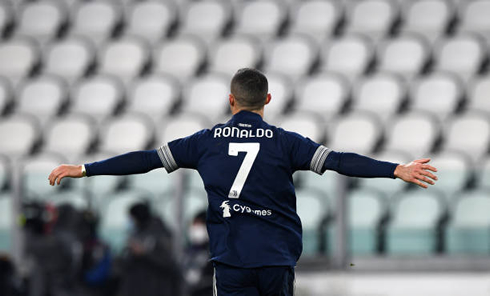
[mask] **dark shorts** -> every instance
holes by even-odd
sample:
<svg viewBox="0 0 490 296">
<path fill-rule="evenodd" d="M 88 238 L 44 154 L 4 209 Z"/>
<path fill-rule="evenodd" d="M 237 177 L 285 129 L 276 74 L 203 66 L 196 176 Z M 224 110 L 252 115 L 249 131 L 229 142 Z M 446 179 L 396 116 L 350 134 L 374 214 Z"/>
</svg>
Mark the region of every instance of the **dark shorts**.
<svg viewBox="0 0 490 296">
<path fill-rule="evenodd" d="M 240 268 L 214 262 L 215 271 L 214 296 L 293 296 L 294 288 L 294 267 L 286 266 L 277 266 L 253 268 Z"/>
</svg>

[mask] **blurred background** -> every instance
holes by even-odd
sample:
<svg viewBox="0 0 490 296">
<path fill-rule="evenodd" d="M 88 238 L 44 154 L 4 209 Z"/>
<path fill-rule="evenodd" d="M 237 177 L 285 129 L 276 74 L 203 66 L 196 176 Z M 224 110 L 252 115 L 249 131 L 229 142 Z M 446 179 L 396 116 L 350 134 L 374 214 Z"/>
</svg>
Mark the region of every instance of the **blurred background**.
<svg viewBox="0 0 490 296">
<path fill-rule="evenodd" d="M 195 293 L 199 281 L 210 282 L 206 257 L 206 238 L 202 231 L 202 213 L 208 202 L 198 173 L 181 170 L 170 175 L 160 169 L 144 175 L 63 180 L 61 187 L 50 187 L 46 176 L 60 163 L 86 163 L 134 150 L 153 149 L 166 142 L 227 120 L 229 114 L 227 98 L 230 78 L 239 67 L 260 68 L 268 77 L 272 101 L 264 113 L 268 122 L 302 134 L 337 151 L 351 151 L 398 163 L 431 156 L 433 165 L 439 169 L 437 185 L 425 191 L 394 180 L 345 179 L 330 171 L 321 176 L 306 172 L 296 172 L 297 206 L 304 228 L 304 252 L 297 268 L 297 295 L 393 296 L 418 295 L 490 295 L 490 88 L 489 61 L 490 39 L 490 0 L 147 0 L 118 0 L 96 1 L 70 0 L 0 0 L 0 246 L 0 295 L 136 295 L 129 279 L 139 278 L 150 287 L 151 275 L 178 283 L 181 292 L 162 292 L 158 295 L 211 295 Z M 160 267 L 148 272 L 148 262 Z M 141 268 L 138 275 L 128 273 Z"/>
</svg>

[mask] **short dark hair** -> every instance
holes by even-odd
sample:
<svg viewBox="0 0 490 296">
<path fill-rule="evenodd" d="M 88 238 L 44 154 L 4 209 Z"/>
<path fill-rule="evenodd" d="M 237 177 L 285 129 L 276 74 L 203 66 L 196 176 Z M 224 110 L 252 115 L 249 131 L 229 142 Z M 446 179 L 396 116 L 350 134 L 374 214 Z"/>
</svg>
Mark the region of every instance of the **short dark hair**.
<svg viewBox="0 0 490 296">
<path fill-rule="evenodd" d="M 252 110 L 260 110 L 265 104 L 268 92 L 268 81 L 264 74 L 255 69 L 247 68 L 243 68 L 238 70 L 231 80 L 231 92 L 241 107 Z"/>
</svg>

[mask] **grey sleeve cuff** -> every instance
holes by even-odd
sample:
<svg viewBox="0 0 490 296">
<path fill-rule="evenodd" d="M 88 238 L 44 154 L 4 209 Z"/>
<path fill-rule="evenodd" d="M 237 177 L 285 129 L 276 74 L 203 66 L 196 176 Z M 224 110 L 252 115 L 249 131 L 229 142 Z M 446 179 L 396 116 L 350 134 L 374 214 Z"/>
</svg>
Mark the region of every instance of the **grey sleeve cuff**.
<svg viewBox="0 0 490 296">
<path fill-rule="evenodd" d="M 312 158 L 310 166 L 310 170 L 320 175 L 323 174 L 323 167 L 326 159 L 329 154 L 332 150 L 322 145 L 320 145 L 315 152 Z"/>
<path fill-rule="evenodd" d="M 178 169 L 178 165 L 177 165 L 169 147 L 167 143 L 157 149 L 158 154 L 163 165 L 167 172 L 170 173 Z"/>
</svg>

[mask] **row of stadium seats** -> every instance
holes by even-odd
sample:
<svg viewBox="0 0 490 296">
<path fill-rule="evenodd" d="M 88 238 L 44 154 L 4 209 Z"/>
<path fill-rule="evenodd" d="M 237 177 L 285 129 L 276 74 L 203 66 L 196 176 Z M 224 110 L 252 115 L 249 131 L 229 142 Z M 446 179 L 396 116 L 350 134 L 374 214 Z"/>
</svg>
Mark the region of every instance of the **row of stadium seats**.
<svg viewBox="0 0 490 296">
<path fill-rule="evenodd" d="M 397 31 L 421 33 L 431 39 L 444 35 L 450 31 L 488 34 L 490 26 L 488 19 L 490 12 L 490 5 L 487 0 L 465 1 L 435 0 L 427 1 L 400 1 L 378 0 L 356 1 L 280 1 L 276 0 L 258 1 L 225 1 L 221 0 L 201 1 L 136 1 L 128 5 L 122 5 L 125 1 L 82 1 L 66 0 L 66 4 L 61 1 L 14 1 L 22 4 L 13 6 L 4 1 L 0 8 L 0 32 L 11 31 L 10 35 L 35 37 L 40 43 L 45 43 L 61 35 L 83 35 L 97 43 L 116 35 L 139 35 L 151 43 L 160 40 L 174 30 L 178 34 L 193 33 L 211 41 L 226 33 L 239 34 L 253 34 L 264 39 L 273 37 L 283 32 L 285 27 L 289 27 L 287 31 L 306 33 L 321 39 L 333 34 L 359 32 L 367 34 L 375 40 Z"/>
<path fill-rule="evenodd" d="M 0 75 L 8 78 L 13 86 L 17 86 L 24 79 L 32 75 L 43 74 L 52 74 L 60 76 L 70 84 L 86 75 L 107 74 L 116 76 L 125 83 L 146 73 L 174 75 L 180 82 L 184 82 L 203 72 L 214 73 L 223 73 L 229 77 L 240 67 L 260 67 L 267 73 L 276 73 L 285 76 L 293 82 L 312 73 L 331 71 L 341 74 L 350 81 L 369 73 L 384 72 L 396 74 L 409 81 L 419 75 L 434 72 L 447 72 L 464 82 L 487 71 L 489 46 L 474 34 L 463 34 L 439 40 L 432 48 L 424 41 L 423 37 L 412 34 L 405 34 L 392 39 L 386 39 L 374 45 L 361 34 L 347 35 L 337 39 L 331 39 L 319 45 L 307 36 L 295 34 L 282 39 L 269 41 L 262 46 L 251 37 L 240 36 L 218 40 L 208 47 L 196 37 L 184 36 L 169 40 L 152 48 L 136 37 L 129 37 L 106 43 L 98 51 L 84 37 L 73 37 L 49 44 L 41 50 L 30 38 L 20 37 L 8 40 L 0 44 Z"/>
</svg>

